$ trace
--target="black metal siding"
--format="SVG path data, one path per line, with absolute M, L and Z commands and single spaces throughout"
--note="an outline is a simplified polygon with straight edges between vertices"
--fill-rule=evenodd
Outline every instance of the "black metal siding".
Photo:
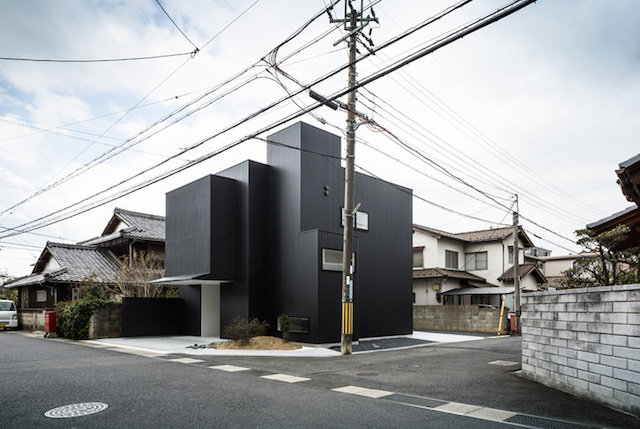
M 235 256 L 236 268 L 235 282 L 221 285 L 221 327 L 228 325 L 234 317 L 251 318 L 256 317 L 262 320 L 267 317 L 269 308 L 268 265 L 266 260 L 268 255 L 267 204 L 269 195 L 268 166 L 251 161 L 247 161 L 216 174 L 219 176 L 234 180 L 237 184 L 238 196 L 236 203 L 237 223 L 237 239 L 238 245 Z
M 205 274 L 205 278 L 215 280 L 234 280 L 235 272 L 237 241 L 236 233 L 237 213 L 237 185 L 235 181 L 220 177 L 210 175 L 168 193 L 166 199 L 166 237 L 165 276 L 201 275 Z
M 123 297 L 122 320 L 122 336 L 126 337 L 168 335 L 179 335 L 184 332 L 183 321 L 183 309 L 184 303 L 182 299 L 178 298 L 139 298 Z

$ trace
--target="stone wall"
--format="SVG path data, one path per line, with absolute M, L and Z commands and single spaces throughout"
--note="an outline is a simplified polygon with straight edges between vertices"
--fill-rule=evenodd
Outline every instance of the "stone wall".
M 90 320 L 89 335 L 89 339 L 107 338 L 122 337 L 122 304 L 118 303 L 110 303 L 97 309 L 92 316 Z
M 626 285 L 523 294 L 522 304 L 522 376 L 557 389 L 588 398 L 640 416 L 640 285 Z
M 27 330 L 32 331 L 36 330 L 40 331 L 44 331 L 45 327 L 45 309 L 19 309 L 18 313 L 19 325 L 19 329 Z
M 430 330 L 463 331 L 491 333 L 497 334 L 499 325 L 502 325 L 502 333 L 506 332 L 507 323 L 506 312 L 503 318 L 502 324 L 500 324 L 500 309 L 475 305 L 441 305 L 423 306 L 413 305 L 413 330 Z

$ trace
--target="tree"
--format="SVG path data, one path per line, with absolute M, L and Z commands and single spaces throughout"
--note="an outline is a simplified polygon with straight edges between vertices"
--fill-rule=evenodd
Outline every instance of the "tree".
M 157 257 L 154 255 L 148 255 L 143 251 L 133 255 L 131 259 L 126 256 L 122 258 L 122 269 L 119 277 L 115 284 L 108 286 L 109 293 L 115 297 L 155 297 L 170 298 L 179 296 L 177 287 L 150 284 L 151 281 L 163 277 L 164 273 L 164 266 L 162 258 Z
M 628 284 L 637 282 L 638 266 L 638 247 L 620 250 L 616 247 L 626 239 L 630 231 L 629 226 L 619 225 L 613 229 L 596 235 L 591 229 L 582 229 L 575 232 L 578 237 L 577 244 L 582 246 L 589 252 L 595 255 L 591 258 L 583 258 L 576 260 L 573 267 L 563 272 L 562 285 L 569 287 L 586 287 L 605 286 L 619 284 Z
M 7 289 L 2 286 L 6 283 L 14 278 L 10 276 L 4 271 L 0 271 L 0 299 L 5 299 L 14 301 L 17 305 L 18 292 L 17 289 Z

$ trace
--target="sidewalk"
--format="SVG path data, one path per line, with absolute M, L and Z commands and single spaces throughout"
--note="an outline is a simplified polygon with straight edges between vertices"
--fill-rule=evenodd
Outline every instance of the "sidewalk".
M 160 355 L 173 354 L 179 354 L 203 356 L 243 356 L 298 357 L 331 357 L 340 356 L 340 346 L 333 345 L 315 346 L 305 345 L 300 349 L 291 351 L 277 350 L 218 350 L 211 348 L 189 348 L 195 345 L 200 346 L 226 341 L 218 337 L 178 336 L 170 337 L 123 337 L 80 341 L 83 343 L 96 346 L 122 349 Z M 426 346 L 432 344 L 452 343 L 476 340 L 480 340 L 486 337 L 482 334 L 475 335 L 467 333 L 462 334 L 438 332 L 416 331 L 411 335 L 395 337 L 371 338 L 362 339 L 353 345 L 353 354 L 389 350 L 395 350 Z

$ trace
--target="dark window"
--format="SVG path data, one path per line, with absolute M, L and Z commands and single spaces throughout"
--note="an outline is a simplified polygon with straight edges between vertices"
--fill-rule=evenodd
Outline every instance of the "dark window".
M 447 268 L 458 269 L 458 252 L 446 250 L 445 253 L 445 267 Z

